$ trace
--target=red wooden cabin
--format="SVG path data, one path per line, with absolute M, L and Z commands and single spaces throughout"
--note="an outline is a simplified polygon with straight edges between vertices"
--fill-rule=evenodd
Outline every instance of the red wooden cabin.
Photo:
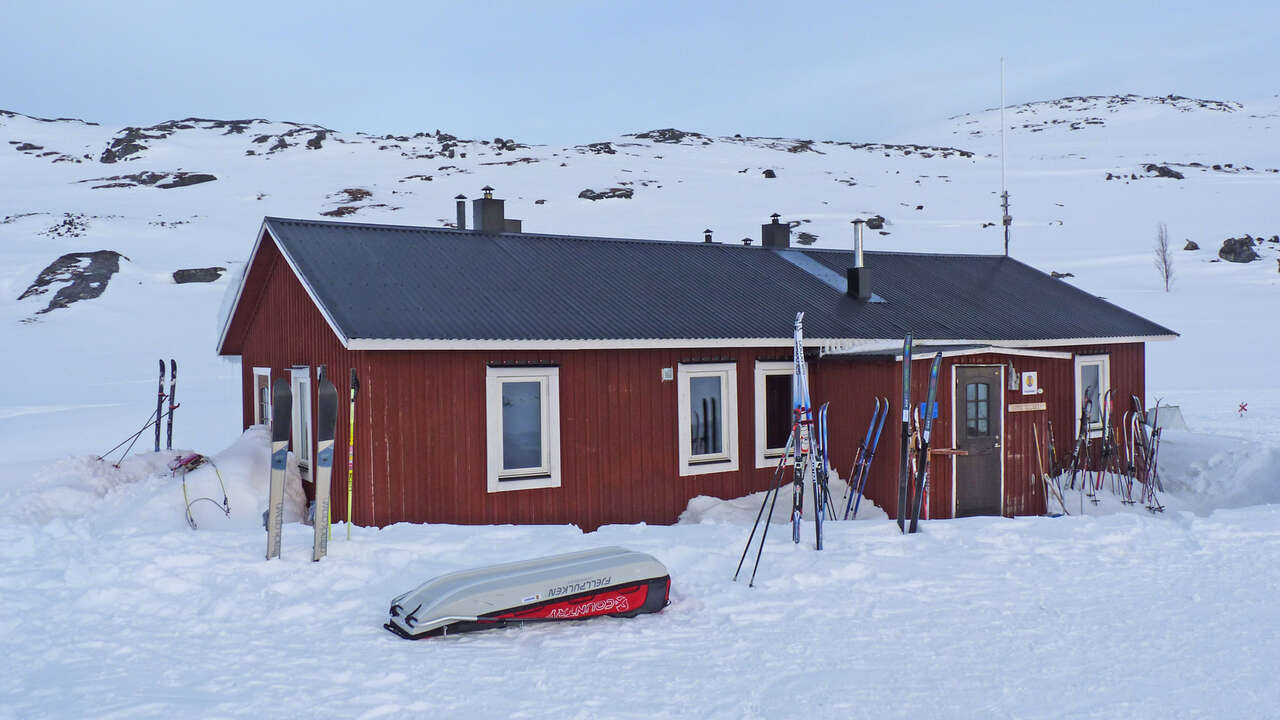
M 1074 441 L 1081 395 L 1111 389 L 1116 399 L 1144 398 L 1145 342 L 1175 338 L 1175 333 L 1005 256 L 867 252 L 861 268 L 852 252 L 793 249 L 784 223 L 765 224 L 760 246 L 524 234 L 496 198 L 473 200 L 476 230 L 412 227 L 265 218 L 220 335 L 219 354 L 241 357 L 244 426 L 267 421 L 271 378 L 291 378 L 295 386 L 293 450 L 304 466 L 312 455 L 316 371 L 322 364 L 341 390 L 353 366 L 362 384 L 356 407 L 354 523 L 383 526 L 400 521 L 473 524 L 572 523 L 589 530 L 608 523 L 672 523 L 694 496 L 735 497 L 768 488 L 788 424 L 793 314 L 803 310 L 813 401 L 830 403 L 832 462 L 844 477 L 879 396 L 893 405 L 866 495 L 892 515 L 896 509 L 901 337 L 914 334 L 913 399 L 922 401 L 932 352 L 944 352 L 934 446 L 968 449 L 968 456 L 934 458 L 928 501 L 934 519 L 975 514 L 1033 515 L 1046 511 L 1042 488 L 1034 480 L 1033 426 L 1044 444 L 1050 420 L 1061 455 Z M 339 412 L 333 519 L 344 519 L 347 411 Z

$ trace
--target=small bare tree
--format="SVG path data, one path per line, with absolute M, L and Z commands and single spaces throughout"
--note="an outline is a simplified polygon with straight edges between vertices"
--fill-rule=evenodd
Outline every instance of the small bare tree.
M 1171 282 L 1174 276 L 1173 254 L 1169 243 L 1167 229 L 1163 222 L 1158 225 L 1156 242 L 1154 248 L 1154 264 L 1159 272 L 1164 283 L 1164 290 L 1169 293 Z

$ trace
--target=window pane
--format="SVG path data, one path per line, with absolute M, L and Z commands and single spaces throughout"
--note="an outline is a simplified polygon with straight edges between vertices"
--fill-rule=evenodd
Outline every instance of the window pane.
M 791 430 L 792 420 L 792 376 L 788 375 L 765 375 L 765 400 L 766 448 L 780 450 L 785 447 Z
M 721 394 L 721 377 L 690 377 L 691 455 L 717 454 L 723 452 L 720 415 L 722 407 Z
M 1100 368 L 1100 364 L 1081 365 L 1081 384 L 1084 389 L 1084 397 L 1090 398 L 1090 406 L 1089 419 L 1091 423 L 1099 423 L 1101 419 L 1101 410 L 1099 400 Z
M 966 417 L 967 433 L 972 436 L 987 435 L 989 431 L 989 404 L 988 395 L 990 386 L 986 383 L 968 383 L 966 387 Z
M 543 466 L 542 451 L 542 406 L 541 383 L 534 381 L 502 382 L 502 446 L 503 454 L 502 465 L 504 470 L 538 468 Z

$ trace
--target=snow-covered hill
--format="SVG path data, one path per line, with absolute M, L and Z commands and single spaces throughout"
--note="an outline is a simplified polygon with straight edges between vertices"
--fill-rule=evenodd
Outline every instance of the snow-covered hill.
M 820 247 L 848 247 L 850 218 L 878 214 L 888 219 L 884 231 L 870 238 L 871 248 L 1000 253 L 998 110 L 955 117 L 890 143 L 704 135 L 667 129 L 551 147 L 504 139 L 466 139 L 435 129 L 379 137 L 290 121 L 185 119 L 126 129 L 0 112 L 0 335 L 9 348 L 7 376 L 23 378 L 0 409 L 0 455 L 19 460 L 108 446 L 146 416 L 155 357 L 177 357 L 183 370 L 178 434 L 191 444 L 223 446 L 238 432 L 235 368 L 213 357 L 214 318 L 230 276 L 245 259 L 262 215 L 342 217 L 361 221 L 440 225 L 453 221 L 452 198 L 492 184 L 529 231 L 699 240 L 707 227 L 723 242 L 758 237 L 758 226 L 775 210 L 796 224 L 798 241 Z M 1215 251 L 1229 237 L 1273 238 L 1280 230 L 1274 199 L 1280 189 L 1280 100 L 1246 103 L 1104 95 L 1008 107 L 1008 182 L 1012 198 L 1012 254 L 1184 333 L 1181 341 L 1150 347 L 1151 393 L 1187 405 L 1191 422 L 1233 409 L 1238 397 L 1256 411 L 1276 404 L 1273 376 L 1257 359 L 1280 350 L 1265 321 L 1280 308 L 1279 242 L 1260 244 L 1261 261 L 1245 265 L 1217 262 Z M 102 295 L 44 313 L 71 273 L 55 273 L 46 287 L 30 288 L 44 269 L 65 253 L 118 252 L 119 272 L 72 289 Z M 1156 225 L 1164 222 L 1177 248 L 1173 290 L 1166 295 L 1151 262 Z M 174 270 L 227 267 L 218 283 L 174 284 Z M 66 259 L 63 269 L 88 267 L 90 256 Z M 580 198 L 584 190 L 629 197 Z M 1188 238 L 1202 249 L 1181 251 Z
M 1280 702 L 1273 676 L 1280 653 L 1264 632 L 1278 622 L 1273 556 L 1280 536 L 1280 389 L 1275 378 L 1280 308 L 1280 211 L 1280 99 L 1240 103 L 1105 95 L 1006 108 L 1014 256 L 1182 332 L 1178 341 L 1148 346 L 1149 397 L 1181 404 L 1192 431 L 1168 433 L 1162 452 L 1168 510 L 1157 517 L 1107 498 L 1096 508 L 1071 495 L 1088 517 L 961 520 L 926 524 L 921 535 L 904 537 L 872 506 L 855 522 L 827 523 L 827 548 L 820 554 L 774 530 L 755 589 L 728 581 L 760 500 L 696 498 L 675 527 L 607 526 L 587 535 L 571 527 L 459 527 L 407 524 L 335 534 L 325 561 L 310 563 L 311 528 L 287 523 L 282 560 L 262 563 L 265 439 L 259 427 L 240 437 L 239 367 L 214 356 L 215 317 L 264 214 L 441 226 L 453 220 L 453 197 L 491 184 L 528 231 L 700 240 L 705 227 L 722 243 L 754 238 L 772 211 L 797 224 L 793 238 L 818 247 L 849 247 L 851 218 L 880 214 L 887 224 L 868 237 L 870 248 L 1000 253 L 998 110 L 963 115 L 880 142 L 712 136 L 666 129 L 550 147 L 506 139 L 467 140 L 433 128 L 382 138 L 298 122 L 187 119 L 128 129 L 0 112 L 0 365 L 7 382 L 0 404 L 0 655 L 21 660 L 0 678 L 0 717 L 348 716 L 717 717 L 1169 717 L 1240 716 Z M 390 597 L 433 575 L 469 566 L 614 543 L 652 552 L 673 572 L 672 606 L 659 615 L 408 643 L 380 629 Z M 162 469 L 169 456 L 139 453 L 116 469 L 93 458 L 142 424 L 154 407 L 157 357 L 181 364 L 174 445 L 217 454 L 232 515 L 220 511 L 221 489 L 207 469 L 189 477 L 199 531 L 187 529 L 179 483 Z M 1175 277 L 1169 293 L 1151 263 L 1157 223 L 1175 240 Z M 1217 261 L 1222 240 L 1247 236 L 1261 260 L 1245 264 Z M 174 282 L 179 269 L 220 277 L 215 282 Z

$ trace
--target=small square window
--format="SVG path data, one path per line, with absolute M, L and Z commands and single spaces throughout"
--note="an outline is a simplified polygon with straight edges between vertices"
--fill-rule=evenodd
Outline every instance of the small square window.
M 738 469 L 736 406 L 736 366 L 732 363 L 707 363 L 703 364 L 680 364 L 678 372 L 678 421 L 680 474 L 685 475 L 733 471 Z
M 488 469 L 488 492 L 551 487 L 560 486 L 559 440 L 558 367 L 491 368 L 487 372 L 486 382 Z
M 794 373 L 794 363 L 790 361 L 756 361 L 755 366 L 754 396 L 755 438 L 755 468 L 774 468 L 783 454 L 790 436 L 794 420 L 792 404 L 792 385 Z

